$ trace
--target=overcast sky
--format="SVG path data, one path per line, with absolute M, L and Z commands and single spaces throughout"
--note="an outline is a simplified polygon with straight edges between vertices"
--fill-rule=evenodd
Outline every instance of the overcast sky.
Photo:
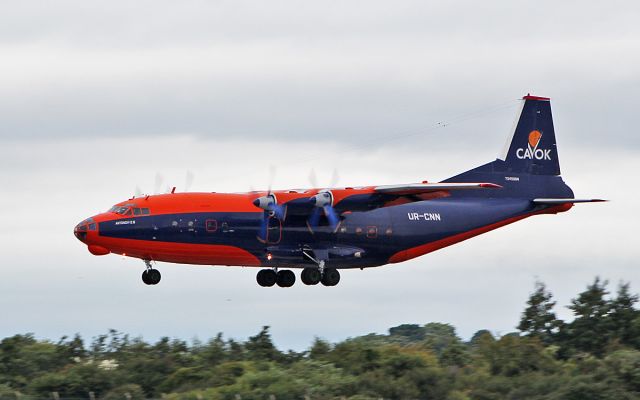
M 545 282 L 558 299 L 557 313 L 569 319 L 565 305 L 598 274 L 612 282 L 630 281 L 634 292 L 640 291 L 640 278 L 636 175 L 640 168 L 640 136 L 636 131 L 640 86 L 640 6 L 635 2 L 389 1 L 252 1 L 24 2 L 5 3 L 0 14 L 0 161 L 3 263 L 0 269 L 0 337 L 27 332 L 53 339 L 78 332 L 89 338 L 112 328 L 153 340 L 161 336 L 207 339 L 219 331 L 241 340 L 259 331 L 261 325 L 271 325 L 276 343 L 282 348 L 304 349 L 316 335 L 332 340 L 385 330 L 399 323 L 451 322 L 465 339 L 481 328 L 504 334 L 513 331 L 536 278 Z M 507 137 L 521 96 L 527 93 L 551 97 L 563 176 L 579 197 L 612 198 L 611 203 L 579 205 L 566 214 L 536 217 L 406 263 L 361 271 L 345 271 L 338 287 L 259 288 L 255 282 L 255 269 L 159 264 L 164 280 L 155 288 L 141 284 L 142 261 L 115 256 L 93 257 L 71 232 L 77 222 L 131 196 L 137 187 L 153 192 L 155 175 L 161 172 L 167 185 L 184 188 L 187 170 L 196 174 L 191 191 L 241 191 L 268 186 L 270 165 L 277 166 L 274 188 L 307 187 L 309 172 L 314 167 L 320 183 L 328 184 L 336 168 L 342 185 L 381 184 L 440 180 L 494 159 Z

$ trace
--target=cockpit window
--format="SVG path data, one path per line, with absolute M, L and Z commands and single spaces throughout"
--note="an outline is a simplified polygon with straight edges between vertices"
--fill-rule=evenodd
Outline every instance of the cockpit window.
M 150 208 L 145 208 L 131 207 L 129 204 L 124 206 L 114 206 L 107 211 L 122 215 L 128 216 L 133 215 L 150 215 Z
M 127 215 L 127 211 L 130 211 L 130 208 L 125 206 L 114 206 L 108 211 L 118 214 L 123 215 Z
M 134 208 L 133 211 L 134 215 L 148 215 L 150 214 L 149 209 L 150 208 Z

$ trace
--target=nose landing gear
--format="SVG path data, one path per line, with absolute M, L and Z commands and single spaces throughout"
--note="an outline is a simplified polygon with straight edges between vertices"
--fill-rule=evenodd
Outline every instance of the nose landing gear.
M 144 260 L 146 267 L 145 271 L 143 271 L 142 276 L 142 281 L 147 285 L 155 285 L 159 283 L 161 279 L 161 273 L 156 269 L 152 268 L 151 261 L 149 260 Z
M 289 270 L 285 270 L 277 271 L 273 269 L 264 269 L 259 271 L 256 277 L 257 282 L 260 286 L 265 287 L 270 287 L 276 284 L 280 287 L 290 287 L 294 285 L 296 279 L 294 273 Z

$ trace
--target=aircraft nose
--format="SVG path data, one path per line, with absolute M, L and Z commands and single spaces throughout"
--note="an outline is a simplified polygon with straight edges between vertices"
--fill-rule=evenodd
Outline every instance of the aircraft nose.
M 74 234 L 78 240 L 86 244 L 86 240 L 88 231 L 96 231 L 96 224 L 93 218 L 87 218 L 81 222 L 76 225 L 74 229 Z
M 87 226 L 85 225 L 81 222 L 82 223 L 77 224 L 74 229 L 74 234 L 78 240 L 79 240 L 84 243 L 85 243 L 86 238 L 87 234 Z

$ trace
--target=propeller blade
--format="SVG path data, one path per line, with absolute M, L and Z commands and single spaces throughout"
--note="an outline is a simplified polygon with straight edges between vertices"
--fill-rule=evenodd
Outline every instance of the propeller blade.
M 318 187 L 317 177 L 314 169 L 312 168 L 310 171 L 308 179 L 313 189 Z
M 164 179 L 163 177 L 158 171 L 155 176 L 154 193 L 154 194 L 158 194 L 160 191 L 164 181 Z
M 269 216 L 268 212 L 264 212 L 260 227 L 259 234 L 259 239 L 266 242 L 267 240 L 267 233 Z
M 272 165 L 269 166 L 269 177 L 268 194 L 269 196 L 272 192 L 272 188 L 273 182 L 275 178 L 276 174 L 276 170 L 277 170 L 276 166 L 272 164 Z
M 335 210 L 332 206 L 328 205 L 323 207 L 323 209 L 327 218 L 332 229 L 333 230 L 335 230 L 340 220 Z
M 338 171 L 335 167 L 332 174 L 331 182 L 329 187 L 331 188 L 335 188 L 337 185 L 340 179 Z
M 273 211 L 275 215 L 280 221 L 284 221 L 285 217 L 285 209 L 282 205 L 274 204 L 274 208 Z
M 308 221 L 311 228 L 314 229 L 319 225 L 321 215 L 321 211 L 319 208 L 315 208 L 310 216 Z
M 185 186 L 184 191 L 187 192 L 188 192 L 192 185 L 195 177 L 193 172 L 189 170 L 187 170 L 185 180 Z

